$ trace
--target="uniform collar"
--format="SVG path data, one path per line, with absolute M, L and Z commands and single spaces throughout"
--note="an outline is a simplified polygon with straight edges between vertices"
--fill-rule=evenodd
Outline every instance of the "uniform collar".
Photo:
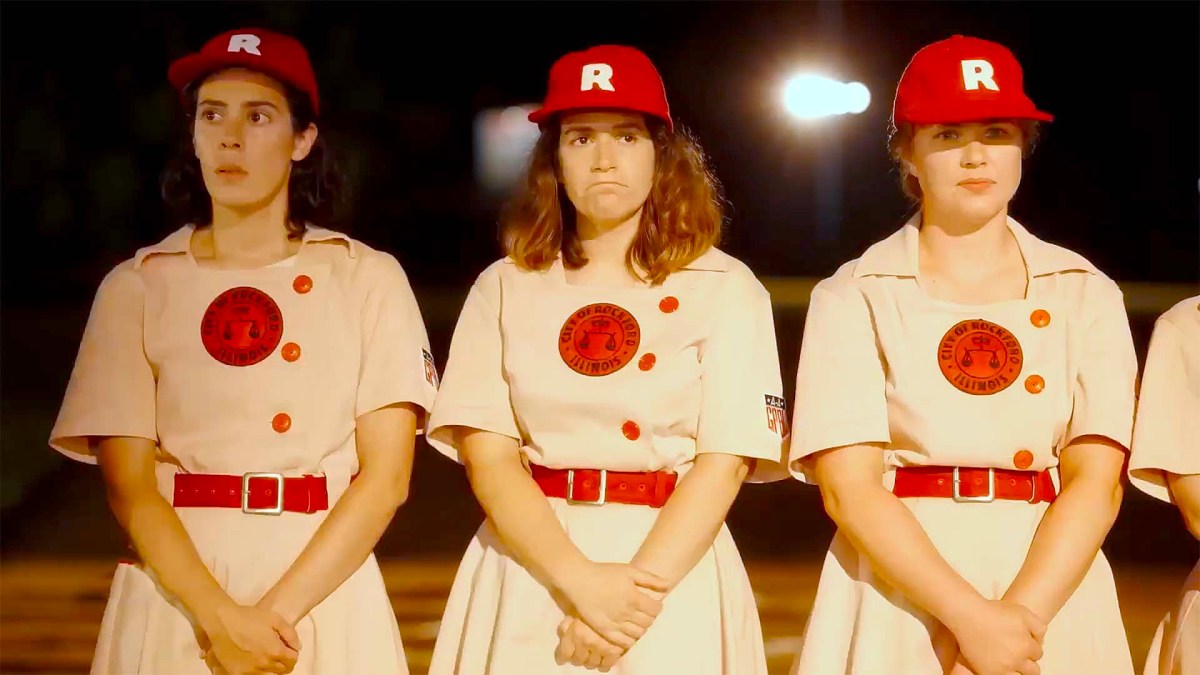
M 856 264 L 854 274 L 857 279 L 866 276 L 918 277 L 918 237 L 920 225 L 920 215 L 916 214 L 901 229 L 867 249 Z M 1080 271 L 1099 275 L 1099 271 L 1084 257 L 1068 249 L 1043 241 L 1031 233 L 1012 217 L 1007 217 L 1007 224 L 1017 243 L 1031 278 L 1071 271 Z
M 139 249 L 134 256 L 134 269 L 140 268 L 146 258 L 152 255 L 161 254 L 187 254 L 195 227 L 191 225 L 185 225 L 156 244 Z M 357 256 L 356 243 L 348 236 L 339 232 L 309 225 L 306 229 L 302 240 L 303 244 L 324 241 L 337 240 L 344 241 L 347 245 L 349 257 L 353 258 Z
M 691 262 L 681 268 L 677 271 L 729 272 L 729 256 L 715 247 L 710 247 L 707 251 Z M 560 254 L 552 263 L 548 271 L 553 274 L 560 276 L 564 275 L 564 263 Z M 511 257 L 506 257 L 505 262 L 516 264 Z

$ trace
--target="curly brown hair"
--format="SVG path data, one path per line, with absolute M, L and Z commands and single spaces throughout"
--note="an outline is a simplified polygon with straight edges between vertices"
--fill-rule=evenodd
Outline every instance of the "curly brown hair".
M 725 216 L 725 201 L 720 183 L 715 176 L 699 143 L 690 132 L 678 125 L 673 133 L 656 118 L 647 118 L 646 122 L 655 148 L 655 167 L 652 187 L 642 212 L 637 235 L 626 253 L 626 266 L 635 277 L 642 278 L 637 269 L 645 270 L 645 280 L 657 285 L 719 243 Z M 524 269 L 541 270 L 549 268 L 561 253 L 566 268 L 577 269 L 588 263 L 576 230 L 576 213 L 559 181 L 558 155 L 560 123 L 555 119 L 544 126 L 531 154 L 523 183 L 501 212 L 501 240 L 504 252 Z
M 888 146 L 889 154 L 897 166 L 902 190 L 911 201 L 919 204 L 924 197 L 918 179 L 910 174 L 903 159 L 903 152 L 909 148 L 915 133 L 915 125 L 905 122 L 890 125 L 888 132 Z M 1023 157 L 1027 157 L 1032 153 L 1040 135 L 1040 122 L 1033 120 L 1003 120 L 1009 121 L 1019 127 L 1022 133 Z

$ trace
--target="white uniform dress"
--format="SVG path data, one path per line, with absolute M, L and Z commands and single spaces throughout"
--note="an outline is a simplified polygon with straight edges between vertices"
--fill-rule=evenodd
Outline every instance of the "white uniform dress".
M 199 267 L 190 252 L 191 227 L 185 227 L 113 269 L 99 287 L 50 444 L 72 459 L 95 464 L 89 436 L 131 436 L 157 441 L 156 471 L 160 493 L 171 502 L 176 472 L 241 475 L 248 472 L 277 472 L 286 476 L 325 475 L 332 507 L 358 469 L 355 418 L 393 403 L 410 402 L 429 410 L 436 392 L 436 374 L 429 371 L 427 332 L 405 273 L 394 258 L 336 232 L 309 227 L 299 253 L 290 263 L 251 270 L 225 270 Z M 158 585 L 152 571 L 134 562 L 117 567 L 92 668 L 93 675 L 207 675 L 192 624 L 181 604 Z M 302 646 L 294 673 L 305 675 L 371 675 L 408 673 L 398 627 L 376 560 L 373 556 L 296 625 Z M 234 601 L 252 605 L 274 585 L 306 545 L 329 512 L 252 515 L 235 508 L 179 508 L 175 510 L 205 565 Z
M 781 474 L 785 419 L 770 296 L 746 266 L 714 248 L 657 287 L 605 288 L 567 284 L 561 260 L 545 271 L 524 271 L 508 259 L 496 262 L 478 277 L 462 309 L 427 434 L 433 447 L 460 462 L 449 426 L 464 426 L 517 438 L 527 461 L 553 469 L 586 468 L 628 472 L 671 471 L 686 474 L 699 452 L 729 453 L 758 459 L 757 475 Z M 570 665 L 555 665 L 556 629 L 564 615 L 546 590 L 515 562 L 485 522 L 469 545 L 452 588 L 432 659 L 430 675 L 534 675 L 590 672 Z M 664 608 L 650 629 L 611 672 L 621 675 L 755 675 L 767 672 L 757 608 L 740 555 L 728 530 L 723 525 L 712 547 L 664 601 Z M 592 507 L 548 499 L 567 535 L 589 560 L 601 562 L 630 562 L 660 513 L 653 507 L 615 503 Z
M 1158 500 L 1171 501 L 1164 471 L 1182 475 L 1200 474 L 1200 295 L 1180 302 L 1157 319 L 1152 336 L 1142 379 L 1129 466 L 1131 483 Z M 1145 675 L 1200 675 L 1200 565 L 1199 561 L 1190 574 L 1174 607 L 1159 626 L 1145 664 Z
M 924 465 L 1039 470 L 1057 466 L 1059 451 L 1081 435 L 1100 435 L 1128 447 L 1133 417 L 1136 358 L 1122 295 L 1117 285 L 1078 254 L 1037 239 L 1014 220 L 1007 221 L 1027 265 L 1028 289 L 1024 299 L 981 305 L 958 304 L 931 298 L 918 286 L 918 216 L 813 289 L 799 363 L 790 467 L 798 478 L 809 479 L 803 459 L 824 449 L 862 443 L 884 444 L 885 485 L 892 488 L 895 467 Z M 937 621 L 875 575 L 867 559 L 839 531 L 827 555 L 794 674 L 807 675 L 926 675 L 940 671 L 929 636 Z M 944 559 L 985 597 L 1000 599 L 1021 567 L 1047 504 L 1000 500 L 979 504 L 932 497 L 903 499 Z M 1042 675 L 1131 675 L 1132 663 L 1109 564 L 1099 553 L 1081 584 L 1049 626 L 1040 663 Z

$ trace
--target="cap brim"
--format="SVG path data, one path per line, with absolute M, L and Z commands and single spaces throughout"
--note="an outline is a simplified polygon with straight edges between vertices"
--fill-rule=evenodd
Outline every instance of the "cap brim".
M 229 68 L 240 68 L 260 72 L 304 92 L 306 88 L 304 84 L 293 81 L 289 75 L 272 68 L 262 60 L 248 58 L 239 54 L 223 54 L 219 56 L 196 53 L 181 58 L 172 63 L 168 70 L 168 79 L 172 86 L 181 91 L 189 84 L 215 72 Z M 312 101 L 315 107 L 317 101 Z
M 644 114 L 664 122 L 670 131 L 674 130 L 673 120 L 668 117 L 664 118 L 660 113 L 633 107 L 627 107 L 615 106 L 611 107 L 599 106 L 572 106 L 557 108 L 543 107 L 528 114 L 527 119 L 531 122 L 542 126 L 555 115 L 565 112 L 580 111 L 603 111 L 608 110 L 626 112 L 634 112 Z
M 964 113 L 956 115 L 938 114 L 932 113 L 911 115 L 897 121 L 919 125 L 982 122 L 992 120 L 1031 120 L 1045 122 L 1052 122 L 1055 118 L 1051 114 L 1032 108 L 1024 108 L 1017 110 L 990 110 L 977 113 Z

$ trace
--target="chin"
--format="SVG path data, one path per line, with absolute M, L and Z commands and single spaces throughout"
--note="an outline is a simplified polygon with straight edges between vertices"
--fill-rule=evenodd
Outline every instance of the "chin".
M 243 209 L 257 206 L 265 202 L 268 196 L 259 191 L 255 191 L 228 186 L 215 190 L 209 190 L 213 202 L 222 207 L 236 209 Z
M 601 224 L 610 224 L 615 225 L 626 221 L 637 213 L 638 209 L 598 208 L 584 214 L 588 219 L 594 223 Z
M 971 221 L 985 221 L 990 219 L 1005 210 L 1007 201 L 1000 200 L 991 195 L 987 195 L 972 199 L 958 200 L 954 209 L 965 219 Z

